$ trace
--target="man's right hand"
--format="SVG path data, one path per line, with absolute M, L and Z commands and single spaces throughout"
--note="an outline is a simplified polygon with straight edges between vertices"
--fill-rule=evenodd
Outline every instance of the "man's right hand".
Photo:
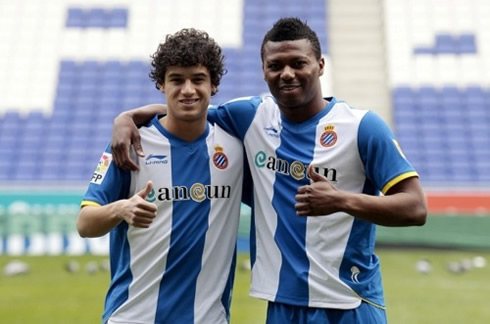
M 150 226 L 157 214 L 157 206 L 153 203 L 151 203 L 145 200 L 148 195 L 151 191 L 153 187 L 152 181 L 148 181 L 144 188 L 129 199 L 121 201 L 121 205 L 119 209 L 119 217 L 125 221 L 130 225 L 134 227 L 143 228 L 147 228 Z
M 138 156 L 143 157 L 145 156 L 141 146 L 140 135 L 138 129 L 131 116 L 127 111 L 117 116 L 114 121 L 114 125 L 112 133 L 111 147 L 113 159 L 117 166 L 123 169 L 135 170 L 139 170 L 139 168 L 135 162 L 131 160 L 130 154 L 131 144 Z

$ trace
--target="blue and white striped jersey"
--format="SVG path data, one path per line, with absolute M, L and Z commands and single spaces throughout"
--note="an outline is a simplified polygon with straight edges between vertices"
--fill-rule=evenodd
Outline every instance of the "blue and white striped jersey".
M 299 124 L 283 119 L 277 105 L 271 96 L 236 99 L 211 109 L 207 118 L 243 140 L 254 184 L 253 203 L 253 226 L 251 235 L 252 275 L 251 296 L 277 302 L 300 306 L 345 309 L 356 308 L 362 300 L 384 307 L 384 300 L 378 258 L 374 253 L 375 239 L 375 224 L 354 217 L 342 212 L 320 217 L 297 217 L 295 210 L 295 197 L 298 187 L 311 183 L 306 174 L 308 165 L 313 165 L 319 173 L 325 175 L 336 188 L 344 191 L 374 195 L 384 193 L 401 180 L 418 175 L 402 154 L 389 127 L 372 111 L 353 109 L 345 103 L 329 98 L 330 102 L 325 109 L 312 118 Z
M 243 164 L 243 147 L 238 139 L 229 135 L 218 126 L 208 125 L 204 134 L 193 142 L 182 141 L 166 131 L 156 116 L 147 126 L 140 128 L 141 141 L 146 157 L 136 159 L 141 171 L 135 172 L 124 171 L 112 164 L 112 156 L 108 148 L 101 159 L 81 205 L 103 205 L 132 196 L 143 188 L 148 180 L 152 180 L 154 187 L 146 199 L 158 205 L 157 217 L 148 229 L 136 228 L 122 222 L 110 232 L 111 283 L 106 299 L 103 320 L 118 323 L 227 323 L 229 319 L 229 309 L 234 270 L 234 259 L 241 200 Z

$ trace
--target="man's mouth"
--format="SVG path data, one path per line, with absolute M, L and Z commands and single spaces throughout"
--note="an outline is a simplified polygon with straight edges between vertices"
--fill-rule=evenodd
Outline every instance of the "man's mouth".
M 185 105 L 191 105 L 196 103 L 200 100 L 198 99 L 182 99 L 184 100 L 179 100 L 179 102 Z
M 284 85 L 280 87 L 281 92 L 282 91 L 286 91 L 286 92 L 295 90 L 296 89 L 300 87 L 299 85 Z

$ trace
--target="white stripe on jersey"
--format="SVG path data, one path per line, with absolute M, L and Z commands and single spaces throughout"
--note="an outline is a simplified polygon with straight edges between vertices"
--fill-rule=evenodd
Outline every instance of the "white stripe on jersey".
M 129 227 L 127 234 L 130 252 L 130 266 L 133 278 L 128 290 L 128 300 L 112 314 L 111 318 L 116 321 L 120 319 L 138 319 L 143 323 L 150 323 L 155 322 L 155 311 L 149 311 L 157 308 L 160 283 L 165 267 L 169 248 L 172 225 L 172 203 L 164 202 L 159 207 L 158 215 L 149 229 Z M 141 172 L 132 172 L 129 198 L 146 185 L 146 179 L 154 179 L 155 175 L 151 175 L 151 170 L 140 165 Z M 155 152 L 148 147 L 147 138 L 156 138 L 163 144 L 157 147 L 171 147 L 168 139 L 163 137 L 155 127 L 149 128 L 140 128 L 144 152 Z M 165 168 L 158 168 L 158 181 L 153 180 L 154 187 L 172 187 L 172 166 L 169 162 Z M 147 256 L 149 255 L 155 256 L 151 264 L 144 262 L 137 256 Z M 164 153 L 169 157 L 171 153 L 159 151 L 160 155 Z M 140 307 L 144 300 L 145 307 Z
M 276 212 L 271 204 L 270 199 L 273 195 L 273 185 L 275 178 L 275 174 L 271 172 L 265 175 L 258 175 L 258 169 L 252 166 L 259 162 L 254 155 L 247 154 L 247 156 L 255 188 L 264 188 L 264 193 L 254 189 L 255 221 L 255 227 L 262 229 L 256 232 L 256 243 L 257 257 L 252 267 L 252 284 L 250 294 L 253 297 L 269 299 L 274 298 L 279 282 L 280 266 L 282 262 L 282 257 L 278 247 L 274 241 L 274 236 L 277 226 L 277 216 Z M 265 135 L 264 129 L 271 128 L 279 132 L 281 127 L 280 123 L 271 124 L 266 121 L 279 121 L 278 111 L 271 109 L 267 109 L 266 105 L 260 105 L 252 123 L 258 127 L 250 127 L 246 135 L 247 139 L 244 143 L 247 150 L 253 150 L 254 143 L 266 143 L 264 136 L 271 136 L 269 140 L 271 145 L 264 145 L 264 156 L 271 156 L 275 155 L 275 151 L 280 145 L 280 138 L 272 135 L 276 132 L 267 133 L 271 135 Z M 261 291 L 256 291 L 253 287 L 261 287 Z M 270 269 L 266 272 L 259 270 L 264 268 Z
M 236 242 L 238 230 L 238 217 L 233 217 L 233 215 L 239 215 L 241 203 L 217 204 L 215 200 L 211 200 L 211 210 L 208 221 L 209 227 L 206 233 L 206 237 L 202 260 L 203 264 L 196 283 L 197 288 L 195 298 L 195 323 L 208 323 L 225 324 L 226 313 L 220 301 L 222 290 L 216 287 L 225 287 L 229 273 L 225 272 L 218 278 L 219 282 L 210 281 L 210 278 L 216 277 L 216 269 L 230 269 L 234 250 L 222 242 L 226 242 L 232 244 Z M 219 174 L 223 171 L 214 167 L 212 156 L 210 156 L 209 163 L 209 167 L 211 171 L 211 177 L 214 185 L 222 185 L 229 183 L 229 179 L 224 178 Z M 207 139 L 208 147 L 213 147 L 213 144 L 218 142 L 217 138 L 228 136 L 220 127 L 214 127 L 214 136 Z M 242 183 L 243 173 L 240 168 L 237 177 L 237 183 Z M 236 151 L 237 147 L 222 147 L 227 152 Z M 241 143 L 237 141 L 232 145 L 238 145 L 238 150 L 242 150 Z M 233 197 L 233 199 L 240 201 L 242 197 Z
M 309 306 L 314 307 L 326 307 L 325 303 L 318 301 L 328 299 L 342 301 L 342 308 L 356 308 L 360 303 L 360 299 L 352 293 L 351 288 L 341 281 L 331 278 L 339 278 L 339 270 L 346 248 L 354 218 L 342 213 L 336 213 L 325 217 L 309 217 L 307 221 L 307 229 L 306 242 L 308 258 L 310 262 L 309 279 L 310 285 L 309 289 L 310 299 Z M 321 119 L 317 126 L 315 143 L 320 143 L 320 139 L 325 130 L 321 126 L 333 122 L 344 126 L 335 128 L 339 140 L 334 146 L 329 148 L 329 154 L 324 154 L 324 150 L 320 145 L 315 146 L 313 159 L 311 164 L 315 166 L 341 166 L 349 170 L 348 181 L 344 176 L 336 185 L 337 189 L 352 192 L 362 192 L 365 176 L 360 172 L 364 169 L 357 149 L 351 149 L 357 146 L 358 123 L 352 123 L 353 119 L 359 122 L 367 111 L 353 110 L 346 106 L 342 107 L 343 103 L 337 103 L 328 114 Z M 321 283 L 328 280 L 329 290 L 325 290 L 324 285 L 315 283 Z M 328 268 L 323 260 L 331 260 Z

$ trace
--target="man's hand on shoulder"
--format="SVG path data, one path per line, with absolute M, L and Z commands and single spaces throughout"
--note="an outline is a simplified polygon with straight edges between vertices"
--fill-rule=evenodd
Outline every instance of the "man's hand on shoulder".
M 135 170 L 139 170 L 138 166 L 131 159 L 130 154 L 131 144 L 137 155 L 143 157 L 145 156 L 141 146 L 141 141 L 138 129 L 134 122 L 130 112 L 123 112 L 116 117 L 114 121 L 114 125 L 112 133 L 111 146 L 111 150 L 113 155 L 113 159 L 117 166 L 123 169 Z
M 145 106 L 133 109 L 122 113 L 117 116 L 114 121 L 114 125 L 112 133 L 111 146 L 114 161 L 118 167 L 127 170 L 139 170 L 139 168 L 130 157 L 130 147 L 132 146 L 138 156 L 143 157 L 145 156 L 141 145 L 141 141 L 138 127 L 147 123 L 156 115 L 161 114 L 166 114 L 167 110 L 166 105 L 158 104 L 151 104 Z

